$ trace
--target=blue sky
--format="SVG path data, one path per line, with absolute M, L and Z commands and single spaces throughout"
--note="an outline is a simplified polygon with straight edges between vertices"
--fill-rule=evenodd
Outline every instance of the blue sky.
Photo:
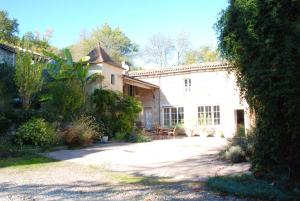
M 142 47 L 146 44 L 150 36 L 156 33 L 162 33 L 171 37 L 175 37 L 181 32 L 185 32 L 189 34 L 192 43 L 195 48 L 204 45 L 215 46 L 217 42 L 216 35 L 213 26 L 217 19 L 219 12 L 228 5 L 227 0 L 0 0 L 0 9 L 8 11 L 10 17 L 18 19 L 20 32 L 21 36 L 24 32 L 38 30 L 43 33 L 48 27 L 54 30 L 53 37 L 50 42 L 55 46 L 60 48 L 68 46 L 77 41 L 82 30 L 90 31 L 95 27 L 100 26 L 106 22 L 113 27 L 120 27 L 127 36 Z

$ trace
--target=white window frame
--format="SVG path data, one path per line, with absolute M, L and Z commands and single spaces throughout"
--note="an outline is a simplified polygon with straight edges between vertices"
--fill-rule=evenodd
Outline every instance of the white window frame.
M 197 107 L 198 113 L 197 111 L 198 119 L 198 125 L 202 126 L 206 126 L 219 125 L 221 124 L 221 116 L 220 105 L 202 105 Z
M 191 90 L 191 78 L 185 78 L 184 81 L 185 92 L 190 92 Z
M 162 122 L 164 127 L 173 127 L 177 125 L 178 124 L 184 124 L 184 107 L 178 106 L 179 107 L 171 106 L 166 106 L 162 107 L 162 113 L 163 120 Z

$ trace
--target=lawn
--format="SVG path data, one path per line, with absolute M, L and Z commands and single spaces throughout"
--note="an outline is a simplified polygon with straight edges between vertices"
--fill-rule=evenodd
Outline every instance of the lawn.
M 55 160 L 34 153 L 30 153 L 24 152 L 26 153 L 21 153 L 16 156 L 11 157 L 3 158 L 0 159 L 0 168 L 4 168 L 8 167 L 13 168 L 32 168 L 41 167 L 52 162 L 55 162 Z
M 236 176 L 219 176 L 213 177 L 208 180 L 207 185 L 212 190 L 226 194 L 233 195 L 240 197 L 247 198 L 251 198 L 265 200 L 273 200 L 290 201 L 288 200 L 294 201 L 299 200 L 300 195 L 296 192 L 289 192 L 278 186 L 273 183 L 268 182 L 263 180 L 259 180 L 255 178 L 251 175 L 238 175 Z

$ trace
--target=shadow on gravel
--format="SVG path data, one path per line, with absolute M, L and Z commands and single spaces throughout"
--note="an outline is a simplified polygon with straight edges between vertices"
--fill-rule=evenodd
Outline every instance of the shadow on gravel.
M 66 184 L 44 185 L 40 184 L 22 185 L 16 185 L 12 183 L 0 183 L 0 193 L 9 199 L 16 200 L 81 200 L 79 199 L 88 200 L 148 200 L 156 200 L 156 196 L 168 197 L 170 198 L 165 200 L 185 200 L 189 201 L 198 200 L 203 200 L 208 192 L 203 188 L 198 186 L 193 188 L 192 184 L 188 182 L 172 183 L 162 183 L 154 185 L 144 185 L 145 181 L 134 183 L 137 185 L 129 185 L 125 186 L 121 184 L 117 184 L 113 185 L 109 183 L 79 181 L 73 184 Z M 189 197 L 188 195 L 192 194 L 194 195 Z

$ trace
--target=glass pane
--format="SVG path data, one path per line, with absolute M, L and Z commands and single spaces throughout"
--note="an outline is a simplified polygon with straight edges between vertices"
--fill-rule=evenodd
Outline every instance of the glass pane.
M 164 114 L 164 126 L 168 126 L 167 127 L 169 126 L 170 119 L 169 121 L 169 116 L 170 112 L 169 114 L 169 108 L 164 108 L 163 112 Z
M 171 108 L 171 125 L 174 126 L 176 125 L 178 121 L 177 120 L 177 108 Z

